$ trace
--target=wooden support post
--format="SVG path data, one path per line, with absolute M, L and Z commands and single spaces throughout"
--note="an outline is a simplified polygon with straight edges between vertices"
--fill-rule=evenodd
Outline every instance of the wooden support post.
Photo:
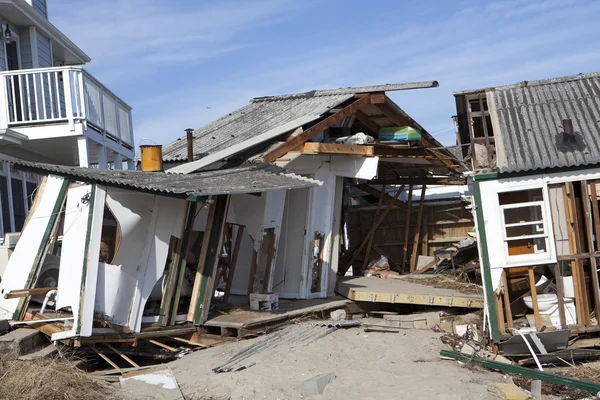
M 210 207 L 205 232 L 202 243 L 201 254 L 199 258 L 198 268 L 195 275 L 194 285 L 187 320 L 192 322 L 196 325 L 202 325 L 207 319 L 211 301 L 214 294 L 214 282 L 217 269 L 222 241 L 222 235 L 228 211 L 230 195 L 219 195 L 217 196 L 212 196 L 213 201 Z
M 179 256 L 181 249 L 181 240 L 174 236 L 171 235 L 168 252 L 168 259 L 170 259 L 169 267 L 167 271 L 167 280 L 165 289 L 161 301 L 158 324 L 162 326 L 167 326 L 169 319 L 168 315 L 171 309 L 171 306 L 175 289 L 175 285 L 177 273 L 177 267 L 179 264 Z
M 370 237 L 375 234 L 375 232 L 381 223 L 389 212 L 393 207 L 398 198 L 404 189 L 404 184 L 398 190 L 395 195 L 392 201 L 388 203 L 387 207 L 377 220 L 375 222 L 361 244 L 357 249 L 353 251 L 351 256 L 348 262 L 343 265 L 339 266 L 338 275 L 345 275 L 345 274 L 355 260 L 358 255 L 362 252 L 367 244 Z
M 496 314 L 497 322 L 499 329 L 501 335 L 507 334 L 506 333 L 506 329 L 504 317 L 504 313 L 502 300 L 502 296 L 498 293 L 494 293 L 494 296 L 496 308 Z
M 421 254 L 424 255 L 429 256 L 429 242 L 428 244 L 429 236 L 429 219 L 430 209 L 426 206 L 424 213 L 423 223 L 422 248 Z
M 227 303 L 229 298 L 234 276 L 235 271 L 237 264 L 240 249 L 243 237 L 245 226 L 241 225 L 237 225 L 237 232 L 233 250 L 229 269 L 223 300 L 224 303 Z
M 269 277 L 271 276 L 271 272 L 273 261 L 272 263 L 275 253 L 275 241 L 276 237 L 274 228 L 265 229 L 266 233 L 266 237 L 268 242 L 267 255 L 266 263 L 265 272 L 263 280 L 262 291 L 265 292 L 269 292 Z
M 253 249 L 251 263 L 249 278 L 248 287 L 248 295 L 255 292 L 254 291 L 254 285 L 257 269 L 258 253 L 256 249 Z
M 540 332 L 542 327 L 541 324 L 541 319 L 540 317 L 538 301 L 534 271 L 535 267 L 529 267 L 528 270 L 529 281 L 531 293 L 534 309 L 534 315 L 536 327 L 536 331 Z
M 369 262 L 370 254 L 371 249 L 375 235 L 372 235 L 369 239 L 366 249 L 362 268 L 363 272 L 367 267 Z M 374 217 L 374 221 L 378 220 L 385 195 L 386 186 L 385 183 L 382 187 L 380 194 L 377 208 Z
M 554 272 L 556 280 L 557 296 L 558 300 L 559 312 L 559 318 L 561 325 L 561 329 L 567 329 L 568 326 L 566 321 L 566 317 L 564 303 L 564 291 L 561 272 L 560 263 L 557 263 L 554 268 Z
M 416 231 L 414 236 L 412 253 L 410 261 L 410 271 L 413 272 L 415 271 L 418 259 L 418 250 L 420 239 L 421 229 L 422 223 L 422 219 L 424 204 L 426 190 L 426 186 L 424 184 L 421 189 L 421 194 L 418 213 L 417 216 L 416 227 Z
M 503 296 L 504 300 L 504 307 L 505 307 L 507 327 L 512 330 L 513 326 L 513 320 L 511 306 L 507 276 L 505 269 L 502 273 Z
M 405 228 L 403 244 L 402 260 L 400 265 L 403 273 L 406 265 L 408 249 L 409 232 L 410 228 L 411 212 L 412 201 L 413 187 L 412 183 L 409 187 L 409 190 L 407 202 L 407 209 L 405 221 Z

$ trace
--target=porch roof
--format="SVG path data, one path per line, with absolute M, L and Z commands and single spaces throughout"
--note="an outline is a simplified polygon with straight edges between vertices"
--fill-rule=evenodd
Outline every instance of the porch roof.
M 226 194 L 258 193 L 272 190 L 301 188 L 319 186 L 322 182 L 290 173 L 283 172 L 283 168 L 264 163 L 249 163 L 233 168 L 183 175 L 176 175 L 159 172 L 146 172 L 131 170 L 111 170 L 75 167 L 24 161 L 0 155 L 0 161 L 5 161 L 11 163 L 18 169 L 45 175 L 57 175 L 78 181 L 94 183 L 163 195 L 169 195 L 184 198 L 191 196 L 204 196 Z

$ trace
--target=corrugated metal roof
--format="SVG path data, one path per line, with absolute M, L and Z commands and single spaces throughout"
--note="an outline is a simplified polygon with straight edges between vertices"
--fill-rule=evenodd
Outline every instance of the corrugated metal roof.
M 330 110 L 360 93 L 391 91 L 435 87 L 439 85 L 436 81 L 355 87 L 327 90 L 317 90 L 301 93 L 255 98 L 247 105 L 201 128 L 194 131 L 194 147 L 193 151 L 195 160 L 248 141 L 252 142 L 248 147 L 262 143 L 317 119 Z M 187 148 L 186 137 L 184 136 L 163 147 L 163 161 L 168 162 L 187 161 Z M 283 126 L 287 129 L 283 132 L 278 128 Z
M 573 167 L 600 163 L 600 72 L 538 81 L 527 82 L 493 89 L 487 93 L 491 116 L 498 121 L 499 132 L 495 132 L 497 147 L 497 165 L 500 172 L 514 172 L 559 167 Z M 568 140 L 563 134 L 563 119 L 572 119 L 575 135 L 575 142 Z
M 225 194 L 255 193 L 281 189 L 291 189 L 318 186 L 323 182 L 290 173 L 284 173 L 283 168 L 264 163 L 256 164 L 247 164 L 234 168 L 183 175 L 176 175 L 159 172 L 145 172 L 129 170 L 111 170 L 75 167 L 31 162 L 0 157 L 0 161 L 6 161 L 14 164 L 17 168 L 41 174 L 54 174 L 85 182 L 96 183 L 105 185 L 168 195 L 176 195 L 180 197 L 186 197 L 190 195 L 203 196 Z

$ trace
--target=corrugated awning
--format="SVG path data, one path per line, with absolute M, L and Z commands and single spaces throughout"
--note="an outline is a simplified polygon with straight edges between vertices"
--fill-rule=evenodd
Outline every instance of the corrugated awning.
M 44 175 L 50 174 L 66 177 L 74 180 L 159 194 L 170 195 L 185 198 L 189 196 L 204 196 L 224 194 L 258 193 L 273 190 L 302 188 L 316 186 L 320 186 L 322 182 L 290 173 L 285 173 L 283 168 L 263 163 L 248 163 L 238 167 L 214 171 L 183 175 L 168 174 L 161 172 L 145 172 L 129 170 L 110 170 L 57 165 L 24 161 L 7 157 L 0 157 L 0 161 L 5 161 L 13 164 L 16 168 Z

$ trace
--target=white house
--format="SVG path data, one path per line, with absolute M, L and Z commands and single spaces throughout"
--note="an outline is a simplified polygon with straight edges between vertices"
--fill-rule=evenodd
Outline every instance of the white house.
M 88 56 L 48 20 L 48 6 L 46 0 L 0 0 L 0 153 L 31 161 L 47 162 L 56 164 L 119 169 L 134 168 L 134 144 L 130 107 L 82 67 L 91 60 Z M 20 231 L 31 204 L 32 193 L 35 189 L 39 180 L 37 176 L 16 171 L 6 163 L 0 163 L 0 240 L 8 233 Z

